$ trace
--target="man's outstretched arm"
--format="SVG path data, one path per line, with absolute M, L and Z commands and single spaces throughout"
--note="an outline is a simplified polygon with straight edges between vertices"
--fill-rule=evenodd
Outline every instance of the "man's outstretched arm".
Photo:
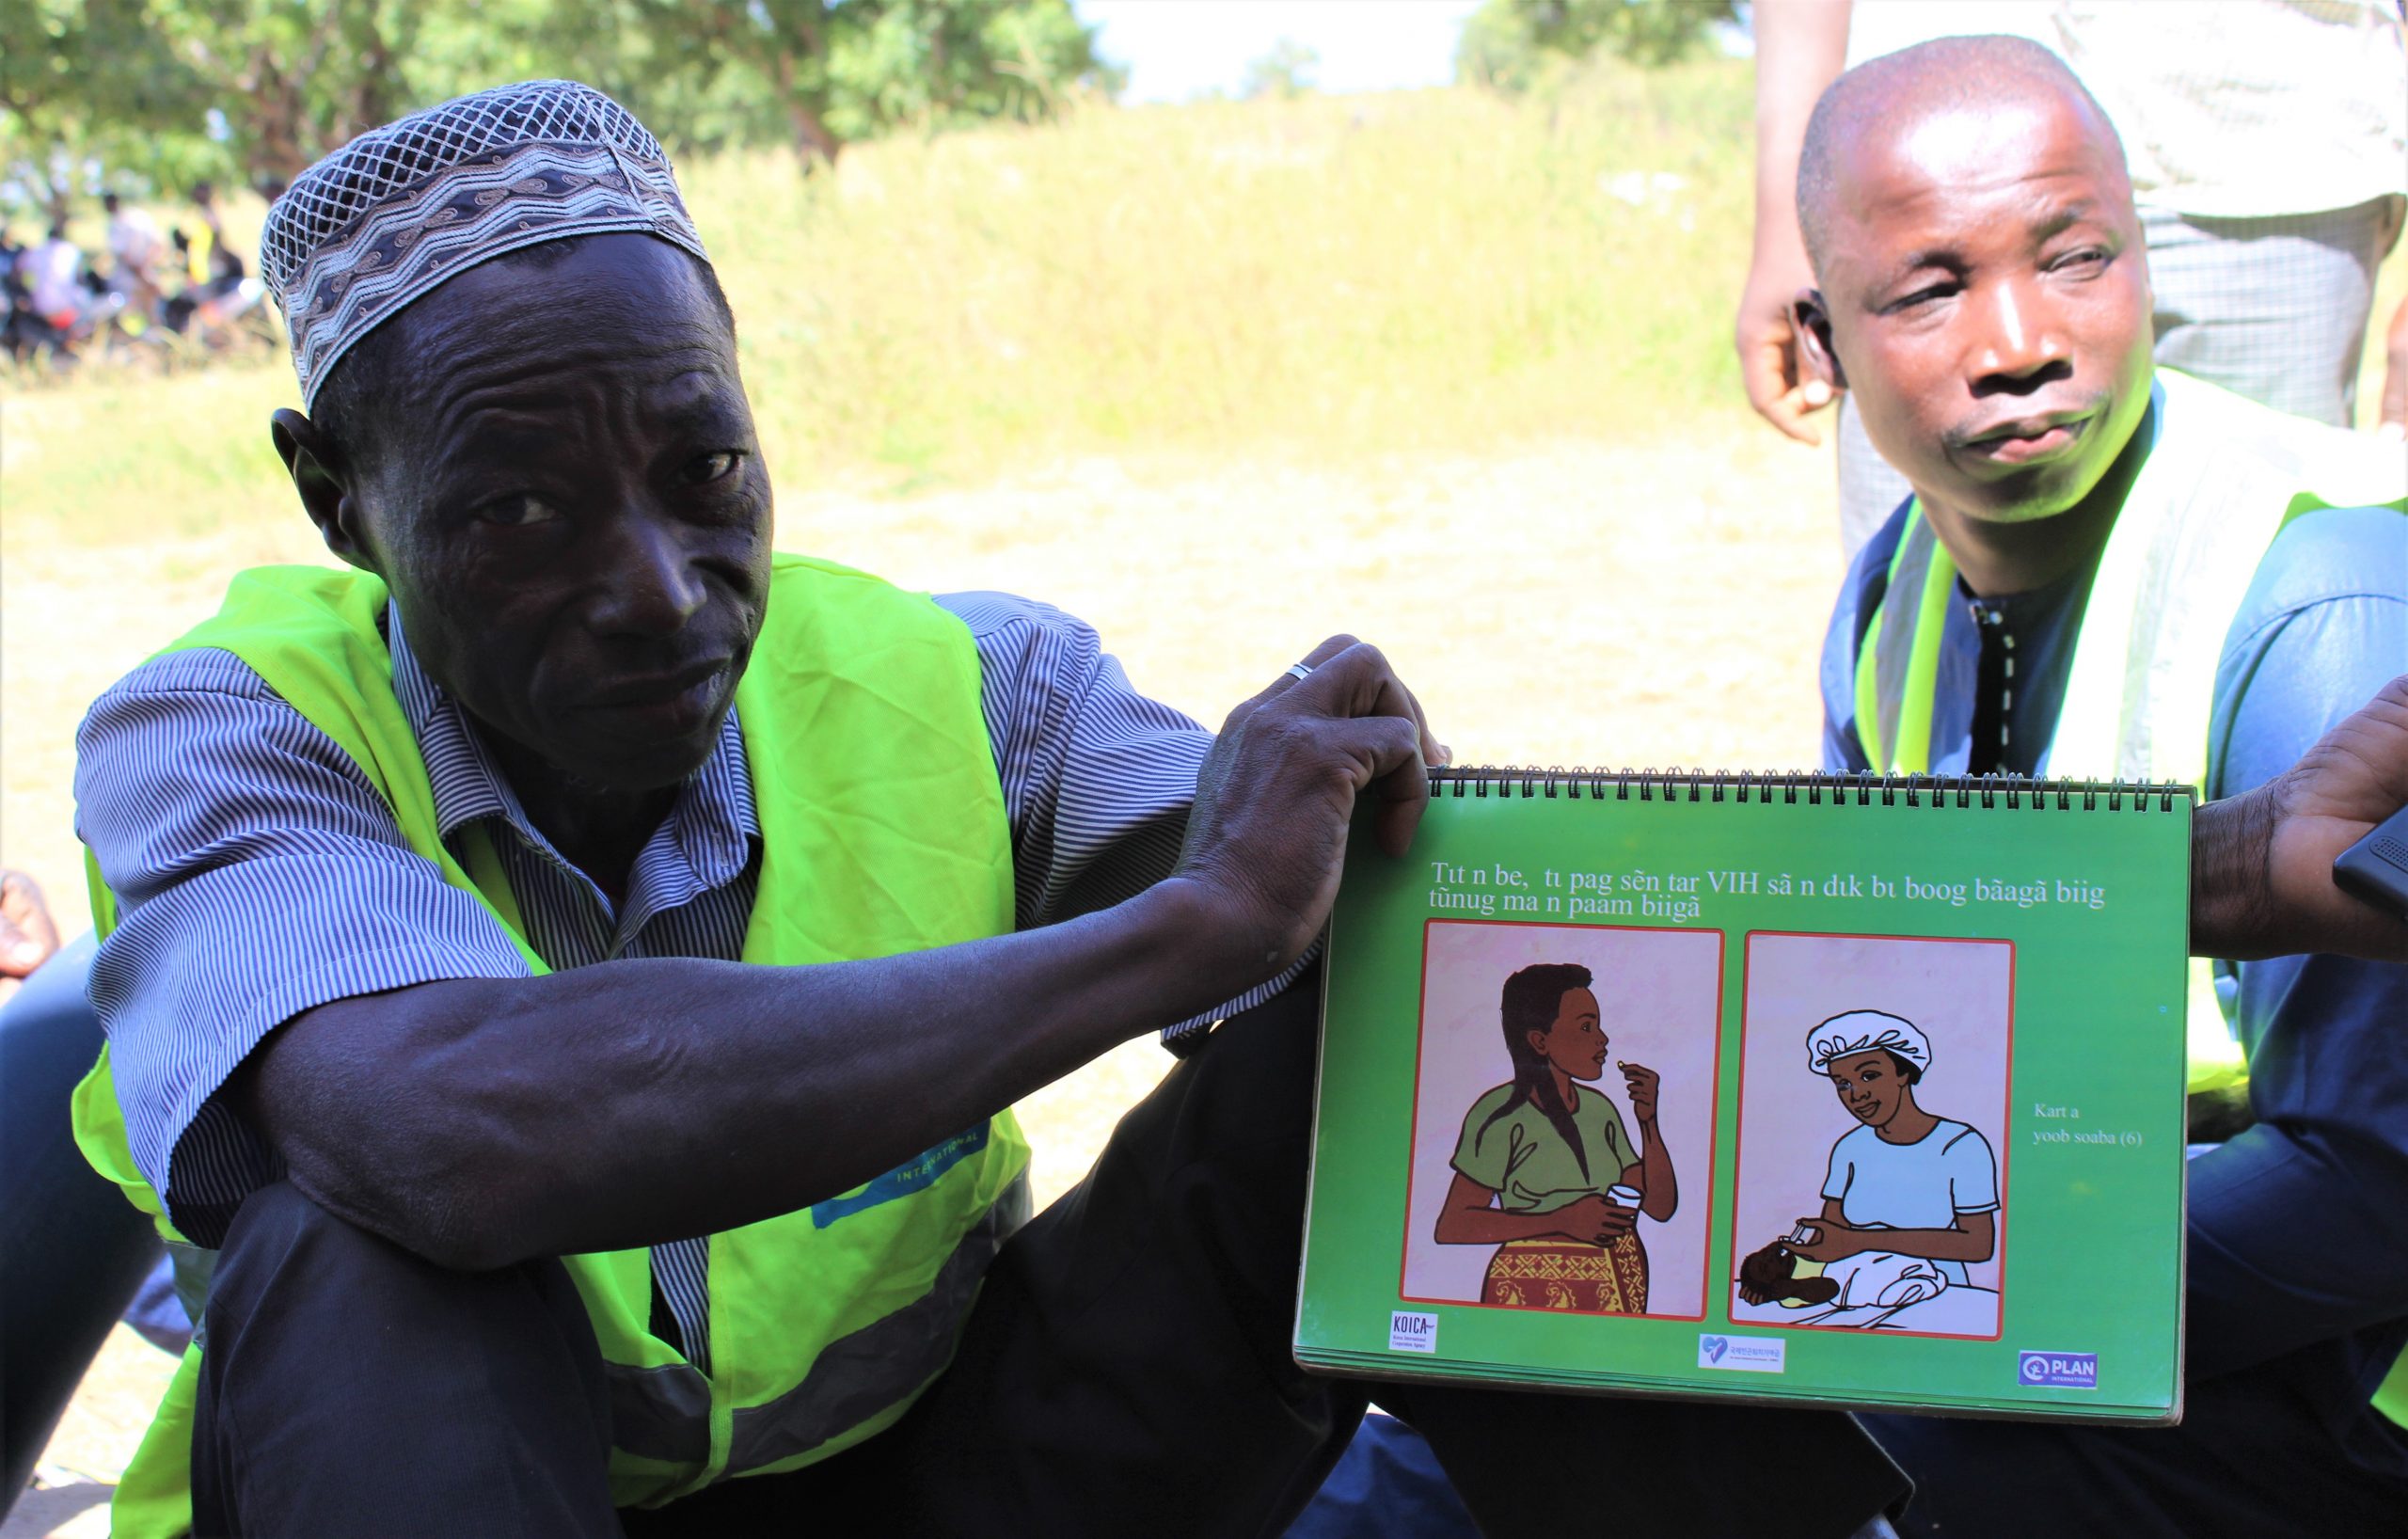
M 1275 975 L 1307 949 L 1327 915 L 1357 798 L 1370 793 L 1383 848 L 1402 851 L 1425 803 L 1428 738 L 1410 697 L 1376 651 L 1341 638 L 1316 651 L 1312 677 L 1281 681 L 1234 711 L 1206 764 L 1179 864 L 1170 879 L 1121 905 L 1054 927 L 878 960 L 782 970 L 692 960 L 623 960 L 531 979 L 455 978 L 336 1001 L 297 1015 L 255 1050 L 228 1090 L 308 1193 L 331 1209 L 436 1260 L 465 1267 L 495 1266 L 535 1255 L 630 1247 L 752 1223 L 853 1187 L 1129 1038 L 1209 1007 Z
M 2194 824 L 2191 944 L 2194 954 L 2240 960 L 2317 952 L 2380 961 L 2408 961 L 2408 926 L 2340 890 L 2332 880 L 2333 860 L 2408 801 L 2408 674 L 2384 685 L 2374 700 L 2336 725 L 2288 770 L 2248 792 L 2202 804 Z

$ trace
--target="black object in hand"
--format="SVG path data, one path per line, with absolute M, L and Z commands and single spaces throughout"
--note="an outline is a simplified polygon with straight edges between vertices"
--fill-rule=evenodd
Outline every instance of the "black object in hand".
M 2402 919 L 2408 919 L 2408 807 L 2402 807 L 2337 858 L 2333 868 L 2336 883 L 2353 896 Z

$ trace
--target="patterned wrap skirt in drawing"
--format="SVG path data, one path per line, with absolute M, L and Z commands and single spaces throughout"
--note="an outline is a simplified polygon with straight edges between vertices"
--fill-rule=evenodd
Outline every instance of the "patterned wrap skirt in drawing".
M 1648 1264 L 1644 1248 L 1637 1233 L 1624 1233 L 1603 1246 L 1557 1237 L 1509 1242 L 1498 1248 L 1487 1267 L 1481 1300 L 1487 1305 L 1599 1313 L 1643 1314 L 1647 1308 Z

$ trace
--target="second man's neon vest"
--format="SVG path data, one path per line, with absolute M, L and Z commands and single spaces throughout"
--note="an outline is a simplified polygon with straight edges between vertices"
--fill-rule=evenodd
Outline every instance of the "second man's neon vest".
M 613 1407 L 612 1499 L 619 1505 L 657 1504 L 723 1478 L 797 1468 L 852 1446 L 894 1422 L 945 1364 L 990 1259 L 1027 1212 L 1026 1145 L 1007 1110 L 850 1193 L 709 1239 L 711 1372 L 706 1376 L 650 1332 L 651 1264 L 645 1249 L 564 1258 L 588 1308 L 607 1366 Z M 978 655 L 966 627 L 929 600 L 830 563 L 778 556 L 764 630 L 736 695 L 763 843 L 759 884 L 741 955 L 751 964 L 795 965 L 879 957 L 1006 933 L 1015 922 L 1009 828 L 981 709 Z M 377 625 L 386 592 L 366 574 L 293 567 L 251 570 L 234 579 L 222 611 L 166 650 L 214 646 L 233 652 L 348 754 L 388 803 L 409 846 L 478 899 L 538 973 L 513 896 L 481 828 L 457 859 L 439 838 L 426 766 L 390 684 L 390 658 Z M 188 1530 L 191 1416 L 202 1343 L 195 1342 L 118 1493 L 114 1531 L 122 1539 L 166 1539 Z M 77 1138 L 97 1168 L 120 1184 L 202 1276 L 208 1256 L 182 1243 L 131 1154 L 107 1053 L 76 1094 Z M 95 879 L 95 920 L 103 936 L 114 925 L 114 901 Z
M 2088 595 L 2045 773 L 2074 778 L 2175 781 L 2205 786 L 2215 682 L 2224 639 L 2266 550 L 2289 520 L 2321 507 L 2391 505 L 2408 514 L 2408 459 L 2394 446 L 2279 413 L 2170 370 L 2156 373 L 2155 441 L 2117 516 Z M 1882 596 L 1859 647 L 1855 678 L 1855 729 L 1869 765 L 1894 773 L 1928 772 L 1939 651 L 1957 569 L 1917 507 L 1910 507 Z M 2247 1072 L 2230 1022 L 2231 994 L 2206 959 L 2192 959 L 2188 1003 L 2189 1088 L 2195 1091 L 2237 1084 Z M 2376 1403 L 2408 1426 L 2408 1358 Z

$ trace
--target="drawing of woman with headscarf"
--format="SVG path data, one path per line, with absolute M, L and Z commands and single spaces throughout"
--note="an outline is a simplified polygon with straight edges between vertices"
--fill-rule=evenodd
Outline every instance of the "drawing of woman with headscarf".
M 1981 1132 L 1921 1108 L 1915 1088 L 1932 1064 L 1932 1047 L 1925 1032 L 1904 1018 L 1871 1009 L 1830 1017 L 1809 1032 L 1809 1069 L 1830 1080 L 1842 1103 L 1860 1124 L 1837 1139 L 1830 1151 L 1820 1215 L 1801 1218 L 1792 1235 L 1750 1257 L 1741 1273 L 1742 1296 L 1751 1303 L 1786 1296 L 1850 1310 L 1876 1305 L 1885 1311 L 1899 1309 L 1969 1282 L 1968 1264 L 1988 1261 L 1995 1251 L 2000 1201 L 1993 1151 Z M 1821 1277 L 1799 1278 L 1793 1287 L 1768 1274 L 1778 1252 L 1821 1265 Z
M 1537 964 L 1513 973 L 1502 987 L 1501 1027 L 1514 1078 L 1483 1093 L 1467 1112 L 1452 1164 L 1455 1174 L 1433 1234 L 1439 1244 L 1497 1245 L 1481 1288 L 1483 1304 L 1636 1315 L 1646 1311 L 1647 1259 L 1634 1224 L 1640 1214 L 1663 1223 L 1677 1207 L 1677 1182 L 1657 1126 L 1658 1074 L 1638 1064 L 1620 1063 L 1640 1142 L 1634 1150 L 1619 1111 L 1605 1094 L 1579 1086 L 1602 1078 L 1609 1047 L 1589 968 L 1574 964 Z

